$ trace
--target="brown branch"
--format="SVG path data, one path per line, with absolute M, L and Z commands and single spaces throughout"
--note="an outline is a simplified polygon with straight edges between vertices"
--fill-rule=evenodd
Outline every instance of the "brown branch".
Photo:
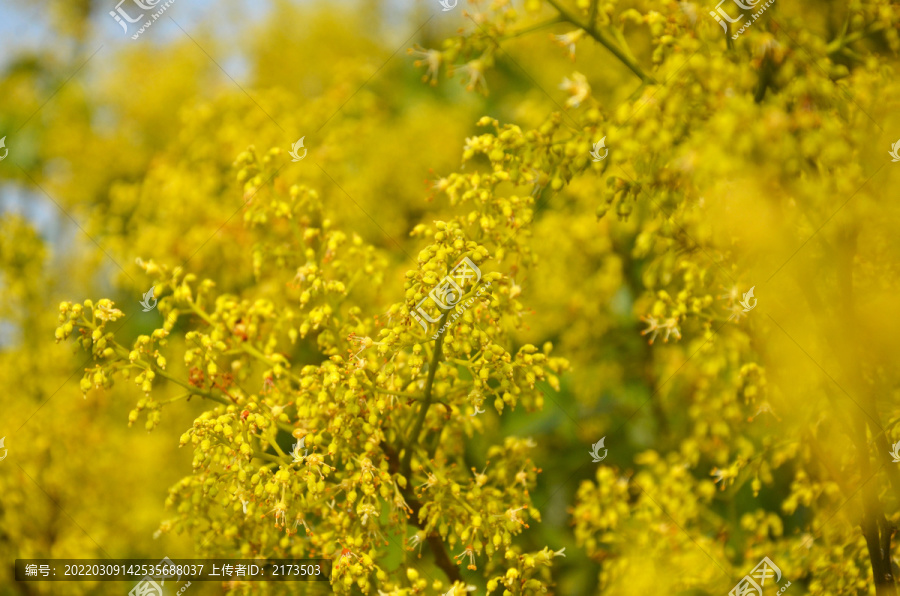
M 427 536 L 426 540 L 433 554 L 435 563 L 447 576 L 451 582 L 462 581 L 460 570 L 450 559 L 440 535 L 431 531 Z M 420 512 L 422 508 L 422 504 L 406 490 L 401 488 L 400 492 L 412 511 L 411 516 L 412 521 L 419 528 L 425 531 L 426 525 L 420 518 Z M 400 467 L 396 451 L 388 443 L 382 443 L 381 448 L 387 458 L 391 474 L 399 473 Z M 411 478 L 407 477 L 408 483 Z
M 450 582 L 462 581 L 461 574 L 459 568 L 449 557 L 447 553 L 441 536 L 436 533 L 432 532 L 427 535 L 427 542 L 433 554 L 435 563 L 447 576 Z M 419 521 L 418 517 L 422 505 L 416 499 L 403 495 L 413 512 L 413 518 L 417 526 L 424 530 L 424 523 Z
M 864 518 L 860 525 L 867 544 L 877 596 L 896 596 L 897 592 L 893 577 L 890 550 L 891 531 L 880 509 L 875 486 L 870 486 L 868 482 L 863 491 L 863 504 Z
M 884 514 L 884 508 L 878 496 L 878 480 L 876 476 L 871 483 L 867 481 L 863 489 L 864 513 L 865 519 L 862 528 L 867 543 L 877 596 L 896 596 L 897 592 L 893 576 L 890 546 L 892 532 Z M 853 265 L 858 246 L 859 229 L 853 228 L 839 235 L 844 249 L 838 253 L 836 260 L 838 282 L 840 291 L 838 299 L 843 311 L 852 314 L 856 312 L 855 307 Z M 885 454 L 887 450 L 876 400 L 868 391 L 862 398 L 860 406 L 868 417 L 859 422 L 858 439 L 859 456 L 863 465 L 864 477 L 869 478 L 873 475 L 877 476 L 880 468 L 878 461 L 884 458 L 884 454 L 874 460 L 874 475 L 871 471 L 873 465 L 865 439 L 867 426 L 872 436 L 876 436 L 876 446 L 880 446 L 878 438 L 884 443 Z M 888 476 L 891 481 L 896 481 L 896 469 L 889 468 Z M 850 320 L 845 320 L 844 325 L 848 324 Z M 855 358 L 859 354 L 852 354 Z
M 838 414 L 838 418 L 856 448 L 856 465 L 866 482 L 861 490 L 862 508 L 862 518 L 859 525 L 867 545 L 877 596 L 898 596 L 892 570 L 891 545 L 893 529 L 886 519 L 883 506 L 878 497 L 878 474 L 883 465 L 879 465 L 889 451 L 875 397 L 867 392 L 858 402 L 841 388 L 847 399 L 839 402 L 827 389 L 824 393 Z M 850 347 L 835 342 L 833 338 L 841 335 L 846 336 L 854 331 L 855 298 L 853 292 L 853 269 L 859 233 L 857 229 L 852 229 L 839 235 L 843 250 L 837 250 L 821 239 L 828 251 L 835 256 L 840 311 L 851 315 L 835 321 L 829 321 L 824 335 L 835 354 L 845 356 L 838 358 L 846 377 L 856 380 L 859 376 L 857 367 L 849 368 L 848 362 L 860 362 L 862 354 Z M 811 283 L 801 285 L 811 305 L 821 304 L 822 300 Z M 887 473 L 890 483 L 896 488 L 900 481 L 900 473 L 888 464 Z M 873 461 L 866 439 L 867 435 L 873 436 L 877 455 Z M 859 410 L 841 408 L 848 400 L 853 402 Z

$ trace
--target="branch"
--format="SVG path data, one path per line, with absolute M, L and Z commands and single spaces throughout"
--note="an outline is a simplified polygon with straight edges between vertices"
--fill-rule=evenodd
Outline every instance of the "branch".
M 254 449 L 252 452 L 253 457 L 265 460 L 282 465 L 290 465 L 286 461 L 274 455 L 256 450 Z
M 451 583 L 462 580 L 459 568 L 452 562 L 447 553 L 441 535 L 427 531 L 425 523 L 419 519 L 422 504 L 405 490 L 401 488 L 400 492 L 412 511 L 411 518 L 414 524 L 419 528 L 427 532 L 426 540 L 433 554 L 435 563 L 447 576 Z M 388 460 L 389 468 L 392 474 L 398 473 L 399 469 L 396 453 L 388 443 L 381 443 L 381 447 Z
M 458 581 L 462 583 L 462 579 L 459 568 L 451 561 L 445 549 L 442 538 L 437 533 L 429 533 L 426 539 L 434 556 L 435 563 L 447 576 L 451 583 Z M 424 530 L 424 524 L 418 521 L 419 512 L 422 506 L 416 499 L 405 497 L 409 506 L 413 511 L 414 520 L 417 526 Z
M 529 33 L 545 28 L 564 21 L 564 20 L 560 15 L 547 20 L 539 22 L 533 25 L 514 31 L 502 36 L 498 37 L 498 41 L 503 41 L 516 38 Z
M 651 76 L 645 73 L 641 67 L 631 58 L 609 37 L 594 27 L 593 22 L 585 23 L 581 22 L 576 16 L 560 5 L 559 0 L 547 0 L 557 11 L 563 20 L 568 22 L 577 27 L 582 29 L 614 55 L 645 83 L 656 83 L 655 79 Z
M 199 388 L 189 384 L 174 376 L 167 373 L 155 363 L 146 361 L 139 361 L 136 365 L 148 370 L 152 370 L 155 374 L 168 380 L 184 388 L 193 395 L 197 395 L 224 405 L 232 405 L 233 401 L 229 400 L 222 396 L 218 390 L 216 392 Z M 129 361 L 129 351 L 124 347 L 120 345 L 116 342 L 112 342 L 112 346 L 119 356 L 125 361 Z
M 596 21 L 597 11 L 598 13 L 599 0 L 591 0 L 590 10 L 589 8 L 588 24 L 592 27 L 594 27 Z
M 173 376 L 166 373 L 160 368 L 154 364 L 150 365 L 156 374 L 186 389 L 192 393 L 224 405 L 233 405 L 234 402 L 218 394 L 221 392 L 201 389 L 190 385 Z
M 433 385 L 436 372 L 439 365 L 442 354 L 442 346 L 445 335 L 441 334 L 435 342 L 434 352 L 429 367 L 428 375 L 424 392 L 424 400 L 418 417 L 409 436 L 406 441 L 405 448 L 406 451 L 401 464 L 401 469 L 404 476 L 410 477 L 412 453 L 414 445 L 418 442 L 418 437 L 424 424 L 427 413 L 432 401 Z M 442 316 L 438 324 L 438 329 L 443 327 L 450 313 L 449 309 Z
M 871 25 L 861 30 L 857 31 L 848 35 L 843 34 L 839 37 L 831 41 L 825 48 L 828 56 L 839 52 L 849 44 L 869 36 L 875 33 L 882 31 L 885 27 L 878 25 Z
M 877 495 L 877 488 L 867 481 L 862 489 L 863 513 L 863 518 L 860 524 L 866 542 L 875 585 L 876 596 L 897 596 L 892 570 L 890 547 L 891 537 L 891 530 L 887 521 L 884 517 Z M 864 458 L 864 470 L 867 477 L 870 471 L 868 453 L 862 453 L 860 458 Z

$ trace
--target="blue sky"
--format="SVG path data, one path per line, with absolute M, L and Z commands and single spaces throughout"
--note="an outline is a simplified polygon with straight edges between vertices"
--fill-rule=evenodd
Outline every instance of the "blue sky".
M 13 0 L 0 0 L 0 38 L 3 50 L 0 54 L 0 69 L 4 68 L 11 58 L 23 51 L 39 49 L 55 36 L 49 26 L 48 8 L 42 3 L 20 2 Z M 226 28 L 235 24 L 244 25 L 258 21 L 265 17 L 273 4 L 273 0 L 176 0 L 166 11 L 183 26 L 191 26 L 190 30 L 201 23 Z M 92 16 L 93 26 L 90 39 L 104 43 L 117 44 L 133 41 L 124 34 L 119 26 L 107 13 L 115 8 L 120 0 L 99 0 Z M 385 3 L 387 21 L 397 23 L 409 9 L 416 5 L 421 5 L 422 0 L 390 0 Z M 177 28 L 171 23 L 165 20 L 154 23 L 154 38 L 159 39 L 178 33 Z M 338 10 L 345 10 L 340 4 L 353 3 L 331 0 L 318 0 L 330 4 Z M 292 0 L 298 4 L 313 2 L 317 0 Z M 123 6 L 127 11 L 131 2 L 127 1 Z M 225 13 L 231 16 L 222 18 Z
M 36 51 L 47 45 L 57 37 L 50 27 L 50 17 L 46 15 L 48 8 L 40 4 L 24 3 L 15 3 L 11 0 L 0 0 L 0 38 L 3 50 L 0 54 L 0 69 L 5 68 L 17 55 Z M 226 2 L 212 0 L 177 0 L 165 11 L 189 31 L 199 24 L 212 25 L 225 32 L 235 19 L 220 18 L 224 10 L 231 15 L 239 14 L 241 24 L 249 24 L 265 17 L 273 3 L 269 0 L 233 0 Z M 97 4 L 91 19 L 92 26 L 89 36 L 90 41 L 113 47 L 134 41 L 123 33 L 119 26 L 107 13 L 116 7 L 118 0 L 103 0 Z M 181 34 L 177 27 L 166 18 L 153 23 L 153 35 L 147 37 L 150 43 L 162 41 Z M 129 0 L 123 8 L 128 10 L 134 7 Z

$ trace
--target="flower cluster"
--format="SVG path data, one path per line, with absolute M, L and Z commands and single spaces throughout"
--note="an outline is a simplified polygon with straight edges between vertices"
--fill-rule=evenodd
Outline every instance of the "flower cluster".
M 138 261 L 155 288 L 164 325 L 124 346 L 109 325 L 124 315 L 108 300 L 60 305 L 59 341 L 75 335 L 97 362 L 82 379 L 83 392 L 111 388 L 117 378 L 134 380 L 144 394 L 129 416 L 130 424 L 146 413 L 148 431 L 159 423 L 162 408 L 177 400 L 197 397 L 211 403 L 180 440 L 193 450 L 193 474 L 172 487 L 167 503 L 177 514 L 161 526 L 160 531 L 191 531 L 208 552 L 274 557 L 335 556 L 334 585 L 368 591 L 375 577 L 383 588 L 401 587 L 378 563 L 380 551 L 405 536 L 407 523 L 416 528 L 409 545 L 452 550 L 459 544 L 467 545 L 458 561 L 475 570 L 480 557 L 494 558 L 509 550 L 512 538 L 528 527 L 527 519 L 541 519 L 528 498 L 539 471 L 531 460 L 532 441 L 512 438 L 488 450 L 485 470 L 468 473 L 458 435 L 482 429 L 483 422 L 469 416 L 474 392 L 501 413 L 508 407 L 542 408 L 542 382 L 559 389 L 558 375 L 567 368 L 566 360 L 551 356 L 552 346 L 514 345 L 508 331 L 522 326 L 521 291 L 502 270 L 506 261 L 527 254 L 523 238 L 504 246 L 509 233 L 528 228 L 530 199 L 518 203 L 493 195 L 499 180 L 458 178 L 463 202 L 478 197 L 471 213 L 415 229 L 412 235 L 430 240 L 406 275 L 405 298 L 388 307 L 386 319 L 363 301 L 380 282 L 385 257 L 358 237 L 340 231 L 324 211 L 317 192 L 305 186 L 283 184 L 276 172 L 280 152 L 274 148 L 260 160 L 252 147 L 234 161 L 247 203 L 243 221 L 255 239 L 247 265 L 265 292 L 249 295 L 219 292 L 215 281 L 153 261 Z M 480 267 L 498 268 L 483 275 L 492 288 L 436 341 L 408 316 L 411 309 L 464 256 Z M 156 396 L 166 386 L 179 386 L 181 394 L 163 401 Z M 431 314 L 445 320 L 451 312 L 438 310 Z

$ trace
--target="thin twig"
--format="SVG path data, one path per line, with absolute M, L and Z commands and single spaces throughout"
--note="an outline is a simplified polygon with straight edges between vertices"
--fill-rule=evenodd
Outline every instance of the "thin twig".
M 552 18 L 518 30 L 510 32 L 510 33 L 497 38 L 498 41 L 503 41 L 516 38 L 521 36 L 565 21 L 559 14 L 558 16 Z
M 410 467 L 413 449 L 418 440 L 419 435 L 424 424 L 432 399 L 434 378 L 441 359 L 443 342 L 445 335 L 442 334 L 436 341 L 432 358 L 429 369 L 424 392 L 425 397 L 418 417 L 409 436 L 406 441 L 405 448 L 406 451 L 401 464 L 401 469 L 403 474 L 408 477 L 410 474 Z M 450 313 L 449 309 L 442 316 L 438 324 L 439 329 L 443 327 Z
M 609 37 L 594 27 L 592 23 L 583 23 L 573 14 L 566 9 L 556 0 L 547 0 L 557 11 L 564 20 L 582 29 L 614 55 L 644 82 L 656 83 L 655 79 L 651 76 L 644 72 L 642 68 L 632 59 Z

